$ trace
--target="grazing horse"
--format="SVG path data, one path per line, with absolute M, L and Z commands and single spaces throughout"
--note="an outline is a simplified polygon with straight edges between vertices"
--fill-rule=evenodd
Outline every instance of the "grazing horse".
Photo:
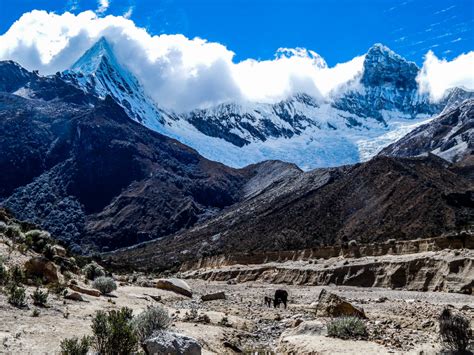
M 264 299 L 265 306 L 266 304 L 268 307 L 272 307 L 271 306 L 273 299 L 271 297 L 265 296 Z
M 275 295 L 274 297 L 273 304 L 276 309 L 277 305 L 279 307 L 282 302 L 286 310 L 287 307 L 288 293 L 286 290 L 283 290 L 279 289 L 275 291 Z

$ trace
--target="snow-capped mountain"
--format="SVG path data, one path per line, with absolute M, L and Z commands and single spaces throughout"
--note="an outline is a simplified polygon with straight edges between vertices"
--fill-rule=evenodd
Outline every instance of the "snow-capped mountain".
M 102 37 L 73 64 L 70 69 L 63 73 L 63 79 L 81 88 L 85 91 L 101 98 L 105 98 L 109 94 L 119 104 L 123 107 L 132 118 L 146 126 L 158 131 L 165 123 L 165 118 L 170 119 L 166 112 L 162 111 L 144 91 L 137 79 L 117 61 L 116 57 L 108 41 Z
M 465 91 L 461 89 L 456 89 L 451 93 L 446 109 L 437 117 L 428 123 L 419 127 L 408 134 L 398 141 L 383 149 L 380 154 L 389 156 L 406 157 L 424 155 L 431 153 L 439 156 L 448 161 L 455 162 L 462 160 L 465 157 L 474 153 L 474 93 Z M 459 104 L 459 101 L 462 97 L 467 98 Z
M 363 71 L 359 77 L 355 78 L 352 82 L 347 84 L 347 89 L 335 98 L 334 106 L 344 111 L 350 112 L 360 117 L 372 117 L 384 123 L 394 115 L 402 115 L 406 117 L 415 118 L 419 115 L 432 115 L 440 112 L 443 106 L 434 104 L 429 99 L 428 95 L 419 93 L 416 78 L 420 70 L 416 64 L 405 59 L 381 44 L 375 44 L 367 53 L 364 60 Z
M 429 98 L 418 93 L 416 79 L 419 69 L 415 64 L 406 60 L 380 44 L 374 45 L 366 54 L 362 73 L 332 94 L 330 99 L 317 99 L 304 93 L 296 94 L 278 103 L 228 102 L 212 107 L 179 114 L 161 107 L 148 96 L 133 74 L 117 61 L 111 45 L 103 37 L 79 59 L 70 69 L 63 73 L 63 78 L 86 91 L 102 98 L 109 94 L 118 104 L 124 107 L 132 118 L 151 129 L 177 139 L 194 148 L 207 158 L 232 166 L 238 167 L 268 159 L 284 160 L 298 164 L 303 169 L 325 166 L 333 166 L 366 160 L 378 153 L 383 147 L 395 141 L 442 109 L 442 105 L 430 103 Z M 324 64 L 323 59 L 318 56 L 320 65 Z

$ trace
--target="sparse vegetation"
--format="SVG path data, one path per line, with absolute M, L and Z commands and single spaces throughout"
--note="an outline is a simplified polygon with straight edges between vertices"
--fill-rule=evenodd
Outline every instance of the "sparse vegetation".
M 36 307 L 32 312 L 32 317 L 39 317 L 40 313 L 40 312 Z
M 25 274 L 23 270 L 20 266 L 16 265 L 14 266 L 13 266 L 10 272 L 10 281 L 16 285 L 23 283 L 25 280 Z
M 31 296 L 31 297 L 33 300 L 33 304 L 36 306 L 45 307 L 47 302 L 48 294 L 48 292 L 41 291 L 39 288 L 36 288 L 36 289 Z
M 26 297 L 25 288 L 17 285 L 18 284 L 12 283 L 8 288 L 8 302 L 14 306 L 20 308 L 26 306 Z
M 90 280 L 95 280 L 96 278 L 105 276 L 105 272 L 103 268 L 101 266 L 94 262 L 93 262 L 83 267 L 83 272 L 86 278 Z
M 113 279 L 109 277 L 102 276 L 95 279 L 92 284 L 93 288 L 97 289 L 98 290 L 103 294 L 108 294 L 117 289 L 117 285 Z
M 161 306 L 157 305 L 149 308 L 134 318 L 133 323 L 135 329 L 140 340 L 143 341 L 148 338 L 156 331 L 168 328 L 171 321 L 167 311 Z
M 355 317 L 340 317 L 331 321 L 327 326 L 328 336 L 337 338 L 346 339 L 366 339 L 368 335 L 365 323 L 359 318 Z
M 232 326 L 227 316 L 224 316 L 219 322 L 218 324 L 225 327 L 230 327 Z
M 9 273 L 6 267 L 3 262 L 3 260 L 0 256 L 0 285 L 5 285 L 9 282 L 10 276 L 9 278 Z
M 470 323 L 469 319 L 459 314 L 453 314 L 449 308 L 445 308 L 442 312 L 439 318 L 439 327 L 441 339 L 444 345 L 447 349 L 462 353 L 467 349 L 471 335 Z
M 62 355 L 86 355 L 89 351 L 91 344 L 91 340 L 89 336 L 85 336 L 80 339 L 76 337 L 71 338 L 62 340 L 60 344 L 61 352 Z
M 94 336 L 92 341 L 94 349 L 101 354 L 129 354 L 136 350 L 138 342 L 138 338 L 137 333 L 132 323 L 133 318 L 131 309 L 124 307 L 119 310 L 112 310 L 108 312 L 100 311 L 96 312 L 95 316 L 92 322 L 92 328 Z

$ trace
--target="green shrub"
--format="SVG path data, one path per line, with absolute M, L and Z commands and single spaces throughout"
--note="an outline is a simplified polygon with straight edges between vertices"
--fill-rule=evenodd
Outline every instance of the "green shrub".
M 91 344 L 91 337 L 85 336 L 81 339 L 75 337 L 67 339 L 62 340 L 60 344 L 61 352 L 62 355 L 86 355 L 89 351 Z
M 119 310 L 112 310 L 107 312 L 101 311 L 97 311 L 92 322 L 93 338 L 93 345 L 96 351 L 101 354 L 130 354 L 136 350 L 138 342 L 138 337 L 132 323 L 133 318 L 131 309 L 124 307 Z
M 158 305 L 150 307 L 140 314 L 134 318 L 133 323 L 135 329 L 139 338 L 142 342 L 151 336 L 154 332 L 159 330 L 166 329 L 170 324 L 171 320 L 167 311 L 163 307 Z
M 26 299 L 25 288 L 13 283 L 9 286 L 8 291 L 8 302 L 14 306 L 20 308 L 26 306 Z
M 439 318 L 439 329 L 442 342 L 447 349 L 462 353 L 465 351 L 469 343 L 471 337 L 470 320 L 460 314 L 453 314 L 449 308 L 445 308 L 442 312 Z
M 32 312 L 32 317 L 39 317 L 40 313 L 40 312 L 36 307 Z
M 0 285 L 5 285 L 9 282 L 10 278 L 9 272 L 8 271 L 6 267 L 3 263 L 3 261 L 0 257 Z
M 17 225 L 8 225 L 6 230 L 5 232 L 5 236 L 16 242 L 19 242 L 24 241 L 24 237 L 25 237 L 21 230 L 21 228 Z
M 108 294 L 117 289 L 117 285 L 113 279 L 109 277 L 102 276 L 95 279 L 92 284 L 92 287 L 98 290 L 103 294 Z
M 101 266 L 94 262 L 93 262 L 83 267 L 83 272 L 86 278 L 90 280 L 94 280 L 99 277 L 105 276 L 105 271 Z
M 0 221 L 0 233 L 4 234 L 7 231 L 8 227 L 6 223 L 2 221 Z
M 368 335 L 366 327 L 364 322 L 360 318 L 354 317 L 340 317 L 331 321 L 327 326 L 328 336 L 337 338 L 346 339 L 366 339 Z
M 20 284 L 24 282 L 25 280 L 25 274 L 23 270 L 20 266 L 16 265 L 14 266 L 13 266 L 10 272 L 10 280 L 15 284 Z
M 33 298 L 33 303 L 35 306 L 39 306 L 43 307 L 46 306 L 48 296 L 48 292 L 41 291 L 39 288 L 36 288 L 36 289 L 31 296 L 32 300 Z
M 41 253 L 46 244 L 51 243 L 52 239 L 49 233 L 45 231 L 35 229 L 29 231 L 25 233 L 25 241 L 27 245 L 35 251 Z

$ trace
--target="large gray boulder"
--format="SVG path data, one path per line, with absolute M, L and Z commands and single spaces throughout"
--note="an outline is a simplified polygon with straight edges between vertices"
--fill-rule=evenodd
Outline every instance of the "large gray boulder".
M 178 355 L 201 355 L 201 346 L 197 340 L 188 336 L 168 331 L 161 331 L 156 333 L 150 338 L 144 341 L 142 345 L 147 354 L 155 354 Z
M 26 262 L 24 266 L 26 273 L 28 277 L 37 277 L 43 280 L 47 283 L 59 283 L 59 271 L 57 266 L 46 258 L 41 256 L 38 257 L 33 257 Z
M 320 293 L 317 306 L 316 307 L 316 315 L 323 317 L 335 317 L 352 316 L 362 318 L 366 318 L 364 310 L 353 305 L 343 298 L 333 293 L 328 292 L 325 288 Z
M 183 295 L 187 297 L 192 297 L 192 293 L 191 289 L 188 284 L 184 281 L 180 279 L 174 278 L 170 278 L 166 279 L 159 279 L 156 284 L 157 288 L 174 292 Z

